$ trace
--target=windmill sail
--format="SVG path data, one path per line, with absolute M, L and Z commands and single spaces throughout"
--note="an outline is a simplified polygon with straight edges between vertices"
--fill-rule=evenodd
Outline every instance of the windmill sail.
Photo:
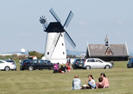
M 73 16 L 73 14 L 71 10 L 64 24 L 64 27 L 68 27 L 69 24 Z
M 43 27 L 44 32 L 48 26 L 48 24 L 45 17 L 43 15 L 42 18 L 41 16 L 39 20 Z
M 57 22 L 61 22 L 61 20 L 60 19 L 54 11 L 55 10 L 51 9 L 49 11 L 56 20 Z
M 77 47 L 76 46 L 76 45 L 70 36 L 67 32 L 65 32 L 65 36 L 66 40 L 70 43 L 73 48 Z

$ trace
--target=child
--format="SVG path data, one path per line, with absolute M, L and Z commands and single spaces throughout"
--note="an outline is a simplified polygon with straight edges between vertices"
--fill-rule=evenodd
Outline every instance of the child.
M 65 73 L 66 71 L 66 69 L 62 64 L 59 70 L 60 73 Z
M 75 90 L 81 89 L 81 80 L 80 80 L 78 75 L 75 75 L 73 80 L 72 83 L 72 89 Z
M 99 77 L 98 81 L 100 81 L 96 84 L 97 88 L 103 88 L 104 86 L 103 82 L 103 78 L 101 77 Z

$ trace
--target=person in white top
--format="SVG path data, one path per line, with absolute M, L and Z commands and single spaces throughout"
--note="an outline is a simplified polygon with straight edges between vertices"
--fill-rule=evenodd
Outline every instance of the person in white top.
M 76 90 L 81 89 L 81 80 L 80 80 L 78 75 L 75 75 L 73 80 L 72 83 L 72 90 Z
M 92 75 L 88 75 L 88 85 L 90 88 L 91 89 L 96 89 L 96 84 L 94 79 Z

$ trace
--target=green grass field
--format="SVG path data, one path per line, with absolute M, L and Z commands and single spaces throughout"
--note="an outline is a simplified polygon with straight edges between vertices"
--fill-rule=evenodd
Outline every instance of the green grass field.
M 47 70 L 23 71 L 10 71 L 8 72 L 4 71 L 0 71 L 0 94 L 133 94 L 133 69 L 127 69 L 126 66 L 127 62 L 115 62 L 114 68 L 106 70 L 102 69 L 83 70 L 73 70 L 69 73 L 61 74 L 53 74 L 52 71 Z M 81 80 L 82 80 L 82 84 L 85 84 L 85 82 L 87 79 L 88 74 L 92 74 L 97 82 L 98 75 L 102 72 L 105 72 L 110 82 L 110 88 L 103 89 L 87 90 L 72 90 L 72 80 L 74 75 L 77 74 L 79 75 Z

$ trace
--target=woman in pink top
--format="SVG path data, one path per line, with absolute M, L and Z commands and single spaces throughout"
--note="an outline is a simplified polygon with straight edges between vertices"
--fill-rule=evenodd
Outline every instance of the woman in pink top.
M 109 87 L 109 83 L 108 79 L 105 74 L 106 73 L 101 73 L 100 76 L 99 80 L 100 78 L 101 80 L 97 83 L 96 84 L 97 88 L 108 88 Z

